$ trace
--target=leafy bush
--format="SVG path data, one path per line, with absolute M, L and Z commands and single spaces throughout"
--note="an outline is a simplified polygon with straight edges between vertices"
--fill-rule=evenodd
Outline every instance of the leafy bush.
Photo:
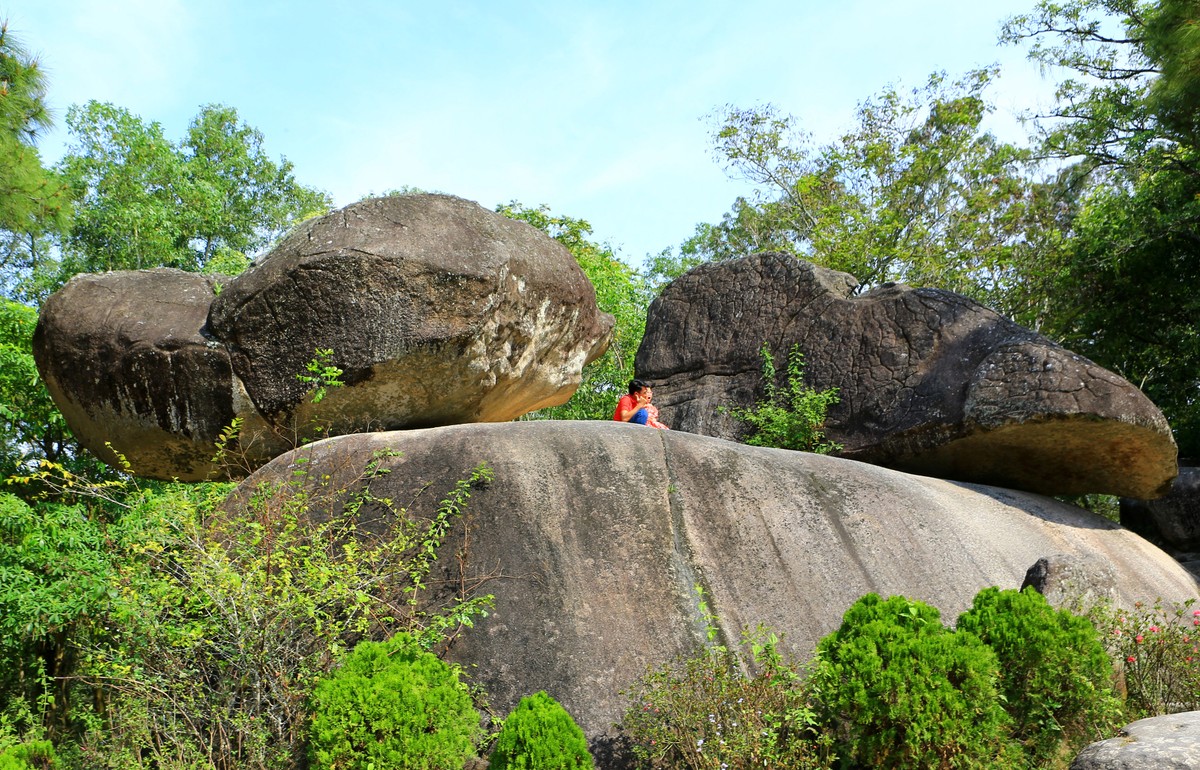
M 480 734 L 480 717 L 457 670 L 421 648 L 410 635 L 402 633 L 383 643 L 363 642 L 347 658 L 343 666 L 318 684 L 312 696 L 312 723 L 310 733 L 310 756 L 314 770 L 456 770 L 474 753 L 475 741 Z
M 591 770 L 594 765 L 584 734 L 567 711 L 553 698 L 543 691 L 522 699 L 515 710 L 505 719 L 489 761 L 489 770 Z
M 761 630 L 746 637 L 757 673 L 745 676 L 738 656 L 724 646 L 710 647 L 673 665 L 650 671 L 626 693 L 632 702 L 620 725 L 633 744 L 633 752 L 644 767 L 660 770 L 684 768 L 691 770 L 738 770 L 769 767 L 778 770 L 805 770 L 828 767 L 831 759 L 827 737 L 818 734 L 807 687 L 797 667 L 784 661 L 777 651 L 777 637 Z
M 881 768 L 919 768 L 1016 767 L 1020 753 L 1007 740 L 1010 719 L 1001 707 L 996 686 L 998 671 L 997 656 L 973 634 L 947 631 L 940 623 L 937 609 L 898 595 L 885 601 L 875 594 L 866 594 L 846 611 L 841 628 L 819 641 L 812 681 L 818 713 L 826 726 L 834 730 L 836 750 L 851 766 Z
M 1111 735 L 1121 715 L 1121 704 L 1111 691 L 1113 669 L 1097 631 L 1086 618 L 1052 608 L 1041 594 L 1031 588 L 1019 591 L 991 587 L 977 594 L 971 608 L 957 619 L 958 632 L 974 633 L 998 655 L 1001 673 L 1000 682 L 1006 710 L 1014 720 L 1013 736 L 1025 746 L 1027 754 L 1039 767 L 1056 760 L 1068 760 L 1084 745 Z
M 828 408 L 839 401 L 837 388 L 819 391 L 805 385 L 803 355 L 797 344 L 789 351 L 786 388 L 778 386 L 774 360 L 765 342 L 760 351 L 763 358 L 763 377 L 767 398 L 748 409 L 734 407 L 727 410 L 734 418 L 749 424 L 752 430 L 745 442 L 750 445 L 780 448 L 826 454 L 842 449 L 841 445 L 826 440 L 823 430 Z
M 1102 606 L 1093 609 L 1092 617 L 1098 628 L 1102 629 L 1106 648 L 1114 662 L 1123 672 L 1126 691 L 1126 715 L 1129 720 L 1200 709 L 1200 610 L 1192 609 L 1194 602 L 1189 600 L 1175 607 L 1164 606 L 1161 600 L 1151 607 L 1137 602 L 1131 611 Z
M 59 765 L 52 742 L 45 740 L 36 740 L 24 742 L 0 751 L 0 770 L 55 770 Z
M 120 536 L 107 541 L 117 549 L 108 572 L 100 574 L 103 600 L 96 623 L 107 631 L 71 639 L 82 664 L 69 680 L 92 689 L 88 700 L 76 696 L 74 718 L 82 736 L 78 748 L 87 768 L 119 768 L 140 757 L 160 768 L 292 768 L 302 758 L 308 720 L 308 700 L 318 681 L 359 641 L 383 639 L 398 630 L 410 631 L 419 644 L 434 649 L 487 610 L 491 597 L 472 595 L 471 586 L 439 583 L 435 592 L 426 585 L 450 526 L 461 516 L 473 488 L 492 478 L 488 466 L 480 466 L 439 501 L 428 497 L 432 511 L 419 514 L 371 493 L 373 480 L 387 473 L 387 452 L 358 472 L 346 467 L 339 481 L 306 473 L 303 452 L 295 457 L 296 471 L 287 483 L 259 486 L 227 502 L 228 485 L 166 485 L 127 494 Z

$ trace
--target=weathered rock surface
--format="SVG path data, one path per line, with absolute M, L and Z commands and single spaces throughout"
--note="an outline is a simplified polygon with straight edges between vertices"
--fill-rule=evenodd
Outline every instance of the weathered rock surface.
M 1087 555 L 1054 554 L 1039 559 L 1028 571 L 1020 588 L 1032 587 L 1044 596 L 1054 606 L 1075 608 L 1090 608 L 1101 604 L 1118 602 L 1118 589 L 1117 576 L 1110 563 L 1105 559 Z
M 462 199 L 441 195 L 413 195 L 366 200 L 310 222 L 281 242 L 260 264 L 233 280 L 213 303 L 209 321 L 214 334 L 230 347 L 235 370 L 261 413 L 305 417 L 306 386 L 294 377 L 313 357 L 315 347 L 330 349 L 352 387 L 331 392 L 321 407 L 322 419 L 333 422 L 335 433 L 388 428 L 509 420 L 536 409 L 565 402 L 578 386 L 583 365 L 604 351 L 614 320 L 596 308 L 594 289 L 567 249 L 542 232 Z
M 567 250 L 542 232 L 461 199 L 442 195 L 416 195 L 367 200 L 301 226 L 256 265 L 215 292 L 216 279 L 166 270 L 77 277 L 42 307 L 34 355 L 55 399 L 83 444 L 110 463 L 116 450 L 128 459 L 135 474 L 157 478 L 204 479 L 216 470 L 209 463 L 219 431 L 236 415 L 244 420 L 236 446 L 252 468 L 311 437 L 383 429 L 508 420 L 537 409 L 565 402 L 580 384 L 582 366 L 605 350 L 614 320 L 597 310 L 594 289 Z M 308 399 L 309 384 L 296 379 L 321 348 L 334 351 L 328 363 L 343 369 L 344 388 L 332 388 L 318 405 Z
M 1189 466 L 1180 466 L 1178 475 L 1165 496 L 1155 500 L 1142 500 L 1122 499 L 1120 513 L 1122 523 L 1134 531 L 1172 551 L 1191 552 L 1200 551 L 1200 468 Z
M 1092 744 L 1077 756 L 1070 766 L 1071 770 L 1200 770 L 1200 712 L 1194 711 L 1144 719 L 1134 722 L 1122 729 L 1117 737 Z
M 1110 565 L 1120 601 L 1196 598 L 1198 584 L 1177 563 L 1138 536 L 1094 514 L 1033 494 L 915 476 L 839 458 L 746 446 L 698 435 L 606 422 L 534 422 L 352 435 L 319 442 L 278 458 L 242 483 L 242 491 L 268 480 L 286 481 L 302 466 L 312 478 L 352 479 L 381 448 L 398 450 L 402 455 L 384 461 L 391 472 L 372 481 L 373 493 L 406 502 L 431 481 L 410 510 L 418 516 L 480 461 L 492 464 L 495 481 L 474 491 L 468 507 L 469 539 L 458 533 L 443 545 L 448 555 L 465 546 L 467 580 L 491 576 L 478 590 L 496 595 L 495 609 L 457 640 L 450 655 L 473 671 L 498 713 L 506 713 L 523 696 L 544 688 L 566 706 L 593 740 L 610 731 L 627 705 L 620 693 L 647 669 L 695 649 L 706 637 L 694 587 L 701 584 L 725 638 L 735 642 L 742 628 L 762 623 L 785 633 L 784 646 L 791 655 L 808 656 L 818 639 L 835 628 L 852 602 L 867 592 L 902 594 L 931 603 L 951 623 L 986 585 L 1016 588 L 1037 559 L 1053 554 L 1084 557 Z M 447 556 L 444 578 L 456 580 L 458 566 Z
M 1136 387 L 1114 374 L 962 296 L 943 291 L 889 284 L 854 297 L 855 278 L 779 254 L 767 253 L 700 266 L 671 283 L 650 307 L 647 331 L 636 360 L 636 371 L 653 384 L 663 420 L 678 430 L 726 438 L 741 438 L 746 428 L 718 409 L 722 406 L 750 407 L 762 395 L 760 346 L 768 344 L 782 373 L 789 349 L 798 344 L 805 357 L 807 382 L 817 389 L 839 388 L 841 401 L 828 411 L 827 436 L 844 446 L 841 456 L 921 474 L 1006 486 L 1049 494 L 1104 493 L 1149 498 L 1164 494 L 1176 472 L 1176 448 L 1164 416 Z
M 229 279 L 158 268 L 154 270 L 77 276 L 44 303 L 35 333 L 33 350 L 43 381 L 75 435 L 84 446 L 110 465 L 119 466 L 114 450 L 123 454 L 137 472 L 162 478 L 202 479 L 210 472 L 215 440 L 237 413 L 232 395 L 236 386 L 228 352 L 204 330 L 215 284 Z

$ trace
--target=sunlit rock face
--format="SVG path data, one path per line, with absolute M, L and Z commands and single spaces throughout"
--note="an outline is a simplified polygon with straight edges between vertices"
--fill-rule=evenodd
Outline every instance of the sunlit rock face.
M 55 398 L 85 445 L 111 463 L 121 454 L 139 476 L 193 480 L 227 472 L 210 463 L 220 431 L 238 416 L 242 427 L 232 443 L 240 468 L 252 468 L 312 437 L 372 430 L 509 420 L 531 411 L 565 402 L 580 384 L 582 367 L 605 350 L 614 320 L 597 309 L 593 288 L 567 249 L 540 231 L 450 195 L 415 195 L 366 200 L 302 225 L 248 271 L 231 280 L 162 270 L 77 277 L 44 305 L 34 354 Z M 298 378 L 320 350 L 333 351 L 323 364 L 341 368 L 344 387 L 330 389 L 318 404 L 309 397 L 312 384 Z
M 828 411 L 827 436 L 844 446 L 841 456 L 921 474 L 1006 486 L 1049 494 L 1105 493 L 1150 499 L 1165 493 L 1176 473 L 1176 448 L 1164 415 L 1133 384 L 965 297 L 950 292 L 889 284 L 856 296 L 853 276 L 824 269 L 783 254 L 765 253 L 697 267 L 667 286 L 651 306 L 644 339 L 636 359 L 636 372 L 653 384 L 663 420 L 677 429 L 731 439 L 743 438 L 746 428 L 720 407 L 749 407 L 763 397 L 761 346 L 768 345 L 782 374 L 789 350 L 796 344 L 805 356 L 806 382 L 817 389 L 838 388 L 840 401 Z
M 808 453 L 752 447 L 704 436 L 606 421 L 520 421 L 341 436 L 281 456 L 242 483 L 228 505 L 244 505 L 262 485 L 306 479 L 313 493 L 349 486 L 348 498 L 365 482 L 375 497 L 390 499 L 417 518 L 433 516 L 440 498 L 482 461 L 491 465 L 494 481 L 472 490 L 464 517 L 446 537 L 428 584 L 451 607 L 462 587 L 495 597 L 494 608 L 456 637 L 448 652 L 486 693 L 495 713 L 508 713 L 526 695 L 543 689 L 566 706 L 597 747 L 630 704 L 622 693 L 647 671 L 704 647 L 710 624 L 735 649 L 742 630 L 764 624 L 782 636 L 781 652 L 802 659 L 810 656 L 818 640 L 838 626 L 846 609 L 864 593 L 900 594 L 932 604 L 952 624 L 984 586 L 1018 589 L 1032 566 L 1046 558 L 1089 565 L 1083 590 L 1101 589 L 1122 607 L 1138 601 L 1182 601 L 1200 596 L 1195 579 L 1167 554 L 1111 521 L 1046 497 L 1005 489 L 916 476 L 868 464 Z M 366 538 L 394 524 L 397 513 L 372 507 L 357 530 Z M 698 608 L 697 585 L 703 587 L 708 614 Z M 388 471 L 362 480 L 366 466 Z M 1069 603 L 1077 595 L 1058 592 Z

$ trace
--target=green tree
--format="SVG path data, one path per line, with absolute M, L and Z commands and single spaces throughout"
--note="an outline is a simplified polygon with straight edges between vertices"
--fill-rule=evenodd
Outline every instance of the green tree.
M 61 414 L 53 403 L 37 371 L 32 354 L 32 335 L 37 319 L 37 310 L 12 300 L 0 299 L 0 480 L 21 471 L 31 470 L 31 463 L 44 459 L 58 463 L 69 446 L 70 433 Z
M 53 124 L 45 103 L 46 79 L 38 61 L 28 53 L 9 29 L 7 22 L 0 22 L 0 291 L 9 296 L 19 292 L 20 281 L 49 257 L 49 236 L 64 230 L 69 221 L 71 208 L 68 189 L 60 177 L 43 166 L 35 144 L 41 133 Z
M 625 393 L 628 383 L 634 376 L 634 359 L 644 333 L 649 296 L 643 280 L 635 270 L 620 260 L 609 246 L 599 244 L 588 239 L 592 231 L 589 223 L 582 219 L 553 215 L 548 207 L 528 208 L 515 201 L 496 207 L 499 213 L 541 229 L 567 247 L 594 287 L 599 310 L 613 315 L 615 320 L 612 340 L 605 354 L 584 368 L 582 385 L 565 405 L 539 411 L 537 417 L 552 419 L 609 419 L 618 398 Z
M 1032 12 L 1007 21 L 1002 39 L 1027 46 L 1030 59 L 1067 75 L 1058 86 L 1056 105 L 1038 120 L 1041 154 L 1072 164 L 1071 173 L 1087 185 L 1071 215 L 1069 230 L 1043 290 L 1049 334 L 1142 387 L 1171 421 L 1182 456 L 1200 457 L 1200 338 L 1194 320 L 1200 316 L 1200 298 L 1188 289 L 1200 275 L 1200 144 L 1195 122 L 1200 72 L 1194 65 L 1200 55 L 1195 0 L 1074 0 L 1067 2 L 1041 1 Z
M 1046 189 L 1032 182 L 1030 153 L 984 132 L 981 124 L 992 109 L 984 94 L 996 70 L 976 70 L 955 81 L 935 73 L 923 87 L 905 94 L 893 86 L 858 105 L 855 128 L 835 141 L 818 147 L 794 117 L 782 115 L 774 108 L 726 108 L 714 137 L 716 153 L 732 174 L 756 185 L 752 199 L 740 199 L 720 225 L 701 225 L 694 237 L 682 246 L 679 259 L 722 259 L 768 249 L 789 252 L 819 264 L 854 274 L 865 287 L 895 280 L 959 291 L 1001 308 L 1019 301 L 1022 270 L 1042 244 L 1043 224 L 1051 210 Z M 652 263 L 655 278 L 671 273 L 670 259 Z
M 292 176 L 293 165 L 284 158 L 277 164 L 265 153 L 263 134 L 241 122 L 233 108 L 207 104 L 191 124 L 184 139 L 177 144 L 167 140 L 159 123 L 147 123 L 126 109 L 93 101 L 69 111 L 67 121 L 75 142 L 61 163 L 62 172 L 71 180 L 81 204 L 68 242 L 60 282 L 74 273 L 167 266 L 198 272 L 219 256 L 250 253 L 261 248 L 298 221 L 329 209 L 328 195 L 299 185 Z

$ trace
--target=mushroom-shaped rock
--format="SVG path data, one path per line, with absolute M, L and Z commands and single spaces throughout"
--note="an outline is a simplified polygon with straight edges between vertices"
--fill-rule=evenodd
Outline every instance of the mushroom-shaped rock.
M 507 421 L 533 410 L 565 402 L 580 384 L 582 366 L 605 351 L 613 318 L 598 311 L 593 287 L 568 251 L 544 233 L 462 199 L 441 195 L 408 195 L 365 200 L 309 222 L 278 244 L 257 266 L 234 279 L 213 302 L 209 320 L 214 335 L 229 347 L 234 367 L 256 408 L 272 422 L 289 421 L 302 428 L 315 419 L 334 434 L 384 428 L 421 427 L 470 422 Z M 307 399 L 308 385 L 297 378 L 319 349 L 333 351 L 328 363 L 343 369 L 346 388 L 331 390 L 318 406 Z
M 308 480 L 315 499 L 341 488 L 351 496 L 365 482 L 374 496 L 405 503 L 405 516 L 433 517 L 440 497 L 481 462 L 489 462 L 495 480 L 472 491 L 464 516 L 446 536 L 428 584 L 444 587 L 448 607 L 463 585 L 496 597 L 492 611 L 455 639 L 448 655 L 468 668 L 498 712 L 507 713 L 527 694 L 544 689 L 565 706 L 593 740 L 610 731 L 630 703 L 621 693 L 648 670 L 704 647 L 710 623 L 734 647 L 742 629 L 765 624 L 782 635 L 781 652 L 801 659 L 810 655 L 818 640 L 840 625 L 844 611 L 864 593 L 900 594 L 927 602 L 951 620 L 969 608 L 976 593 L 987 586 L 1017 589 L 1030 566 L 1046 555 L 1095 561 L 1113 576 L 1117 604 L 1149 601 L 1181 602 L 1199 597 L 1196 582 L 1177 562 L 1138 536 L 1092 513 L 1034 494 L 921 477 L 834 457 L 747 446 L 703 436 L 609 422 L 524 421 L 342 436 L 314 443 L 280 457 L 243 482 L 227 506 L 265 500 L 260 487 Z M 367 539 L 393 523 L 397 514 L 374 507 L 364 513 L 358 531 Z M 696 585 L 702 585 L 713 620 L 697 607 Z
M 1105 493 L 1150 499 L 1165 493 L 1176 473 L 1176 449 L 1166 418 L 1138 389 L 1113 373 L 965 297 L 950 292 L 888 284 L 854 297 L 855 278 L 777 253 L 764 253 L 725 262 L 701 265 L 668 285 L 650 307 L 646 333 L 636 359 L 636 371 L 653 384 L 664 421 L 680 430 L 733 439 L 744 437 L 746 428 L 720 407 L 751 407 L 763 393 L 760 348 L 765 344 L 779 361 L 796 345 L 804 355 L 806 383 L 817 389 L 838 388 L 840 401 L 829 410 L 826 426 L 828 438 L 843 445 L 842 456 L 911 472 L 1054 494 Z

